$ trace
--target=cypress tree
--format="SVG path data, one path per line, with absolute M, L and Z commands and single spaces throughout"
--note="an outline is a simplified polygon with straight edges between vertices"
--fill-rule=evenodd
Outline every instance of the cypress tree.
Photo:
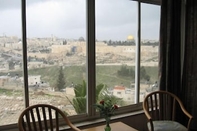
M 59 90 L 65 89 L 65 85 L 66 85 L 65 79 L 62 67 L 61 65 L 59 72 L 59 75 L 58 75 L 55 87 L 56 92 L 57 91 L 61 91 Z

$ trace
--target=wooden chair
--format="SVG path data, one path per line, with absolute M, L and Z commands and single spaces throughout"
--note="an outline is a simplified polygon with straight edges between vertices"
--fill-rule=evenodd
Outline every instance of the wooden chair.
M 60 119 L 63 119 L 66 124 L 72 129 L 75 131 L 82 131 L 73 125 L 67 117 L 64 112 L 59 109 L 58 108 L 51 105 L 45 104 L 36 104 L 25 109 L 20 115 L 18 121 L 18 125 L 19 131 L 49 131 L 59 131 L 60 129 Z
M 169 92 L 163 91 L 154 91 L 146 96 L 143 102 L 143 109 L 148 120 L 147 126 L 149 131 L 188 131 L 190 126 L 191 121 L 193 117 L 187 112 L 182 103 L 180 99 L 175 95 Z M 175 120 L 176 109 L 180 108 L 180 112 L 181 111 L 187 116 L 188 120 L 187 127 L 184 126 Z

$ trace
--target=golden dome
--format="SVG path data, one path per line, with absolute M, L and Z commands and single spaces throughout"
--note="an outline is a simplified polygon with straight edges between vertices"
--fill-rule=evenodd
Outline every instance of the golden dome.
M 134 40 L 134 36 L 130 35 L 127 37 L 127 40 Z

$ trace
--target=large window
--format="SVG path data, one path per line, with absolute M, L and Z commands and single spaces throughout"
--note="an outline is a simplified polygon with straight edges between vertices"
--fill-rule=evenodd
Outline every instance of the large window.
M 102 87 L 106 95 L 115 97 L 120 108 L 120 113 L 131 111 L 141 108 L 141 102 L 146 94 L 157 89 L 156 85 L 158 80 L 157 76 L 158 72 L 158 57 L 160 10 L 159 5 L 144 4 L 128 0 L 55 0 L 36 1 L 32 0 L 20 1 L 2 0 L 0 12 L 1 19 L 0 24 L 0 100 L 0 126 L 10 125 L 16 123 L 19 115 L 25 107 L 31 105 L 39 103 L 45 103 L 54 105 L 66 112 L 73 121 L 77 119 L 80 121 L 95 118 L 95 109 L 92 105 L 102 99 L 104 99 L 103 96 L 98 96 L 103 92 L 98 92 L 97 87 Z

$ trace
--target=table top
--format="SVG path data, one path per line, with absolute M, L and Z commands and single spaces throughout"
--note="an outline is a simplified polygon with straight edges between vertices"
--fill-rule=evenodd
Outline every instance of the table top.
M 122 131 L 120 130 L 127 131 L 137 131 L 137 130 L 121 122 L 114 122 L 116 123 L 112 123 L 110 124 L 111 130 L 112 131 Z M 87 129 L 81 130 L 84 131 L 104 131 L 105 125 L 100 126 L 92 127 Z

